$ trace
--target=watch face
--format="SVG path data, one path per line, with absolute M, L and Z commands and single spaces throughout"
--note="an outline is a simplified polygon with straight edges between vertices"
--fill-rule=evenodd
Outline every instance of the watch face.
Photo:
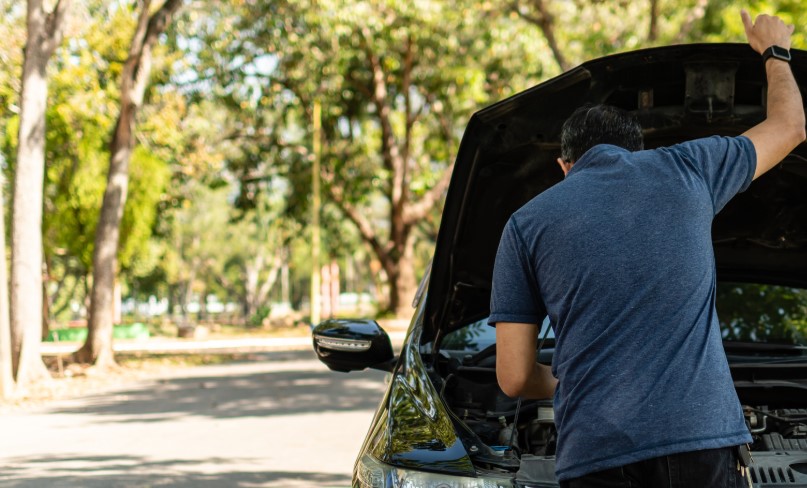
M 771 51 L 771 56 L 780 59 L 790 61 L 791 59 L 790 53 L 788 49 L 783 48 L 775 45 L 770 47 Z

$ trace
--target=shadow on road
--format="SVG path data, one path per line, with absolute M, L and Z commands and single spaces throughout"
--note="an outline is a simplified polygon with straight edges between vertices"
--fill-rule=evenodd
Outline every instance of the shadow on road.
M 238 365 L 213 367 L 211 375 L 160 380 L 130 389 L 88 397 L 77 406 L 67 406 L 51 409 L 52 413 L 92 415 L 95 422 L 156 422 L 191 416 L 197 416 L 221 419 L 243 417 L 261 417 L 310 413 L 342 412 L 375 409 L 383 395 L 385 373 L 377 371 L 354 372 L 349 374 L 330 372 L 317 361 L 312 351 L 266 353 L 261 361 Z
M 53 456 L 46 458 L 13 458 L 4 462 L 4 466 L 0 468 L 0 481 L 4 488 L 91 488 L 134 487 L 140 488 L 164 486 L 179 488 L 212 488 L 235 487 L 264 488 L 345 487 L 350 485 L 350 476 L 330 473 L 271 471 L 266 472 L 248 471 L 194 472 L 196 466 L 202 464 L 207 466 L 226 465 L 234 460 L 217 458 L 197 460 L 185 460 L 181 459 L 154 461 L 132 456 L 125 457 L 87 456 Z M 39 475 L 26 475 L 26 466 L 37 465 Z

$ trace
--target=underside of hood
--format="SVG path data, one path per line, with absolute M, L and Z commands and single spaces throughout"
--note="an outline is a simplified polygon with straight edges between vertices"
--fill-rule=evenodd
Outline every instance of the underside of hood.
M 498 243 L 506 221 L 514 211 L 564 177 L 555 160 L 560 154 L 560 128 L 567 117 L 579 106 L 589 103 L 608 103 L 636 113 L 643 126 L 646 149 L 713 135 L 737 135 L 765 119 L 765 75 L 760 56 L 745 44 L 696 44 L 647 49 L 593 60 L 548 81 L 473 114 L 462 139 L 446 201 L 431 270 L 422 341 L 427 342 L 488 315 L 492 272 Z M 748 190 L 734 198 L 714 220 L 713 237 L 719 278 L 807 286 L 807 145 L 801 144 L 775 169 L 755 181 Z M 792 50 L 792 68 L 803 93 L 807 94 L 807 52 Z

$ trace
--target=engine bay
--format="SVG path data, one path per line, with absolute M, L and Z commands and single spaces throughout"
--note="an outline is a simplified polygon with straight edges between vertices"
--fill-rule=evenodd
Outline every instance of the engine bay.
M 434 365 L 433 378 L 479 473 L 507 473 L 514 476 L 515 485 L 523 488 L 558 486 L 554 474 L 554 457 L 557 439 L 551 400 L 525 400 L 510 398 L 501 391 L 496 380 L 495 367 L 495 344 L 474 354 L 454 355 L 442 350 Z M 748 471 L 754 486 L 770 486 L 807 487 L 807 394 L 804 379 L 791 379 L 774 384 L 769 381 L 751 384 L 747 381 L 735 381 L 746 422 L 753 437 L 751 448 L 754 461 Z M 547 364 L 551 363 L 552 349 L 540 351 L 538 361 Z M 742 375 L 748 375 L 748 367 L 744 364 Z

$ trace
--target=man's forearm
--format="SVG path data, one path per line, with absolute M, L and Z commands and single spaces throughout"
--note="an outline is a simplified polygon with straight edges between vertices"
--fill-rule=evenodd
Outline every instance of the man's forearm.
M 794 146 L 804 140 L 805 128 L 805 116 L 801 94 L 792 72 L 789 63 L 772 58 L 766 62 L 766 71 L 768 83 L 767 96 L 767 118 L 764 124 L 771 126 L 770 129 L 778 132 L 779 137 L 788 138 L 788 141 L 774 148 L 779 150 L 773 154 L 758 158 L 758 165 L 755 172 L 754 178 L 758 177 L 787 156 Z
M 529 386 L 529 390 L 522 396 L 532 399 L 538 399 L 553 398 L 558 381 L 552 374 L 550 367 L 536 362 L 535 367 Z
M 801 95 L 788 62 L 774 58 L 769 58 L 765 66 L 768 84 L 767 97 L 767 119 L 743 133 L 753 142 L 756 151 L 757 162 L 754 179 L 765 173 L 788 155 L 790 151 L 805 139 L 805 120 L 804 109 Z M 754 22 L 746 11 L 741 14 L 750 46 L 761 55 L 771 46 L 777 46 L 784 49 L 789 49 L 793 27 L 785 25 L 777 16 L 760 15 Z
M 767 96 L 767 118 L 781 118 L 783 122 L 803 131 L 805 126 L 805 117 L 801 94 L 792 72 L 789 63 L 773 58 L 769 58 L 766 63 L 766 71 L 768 83 Z

